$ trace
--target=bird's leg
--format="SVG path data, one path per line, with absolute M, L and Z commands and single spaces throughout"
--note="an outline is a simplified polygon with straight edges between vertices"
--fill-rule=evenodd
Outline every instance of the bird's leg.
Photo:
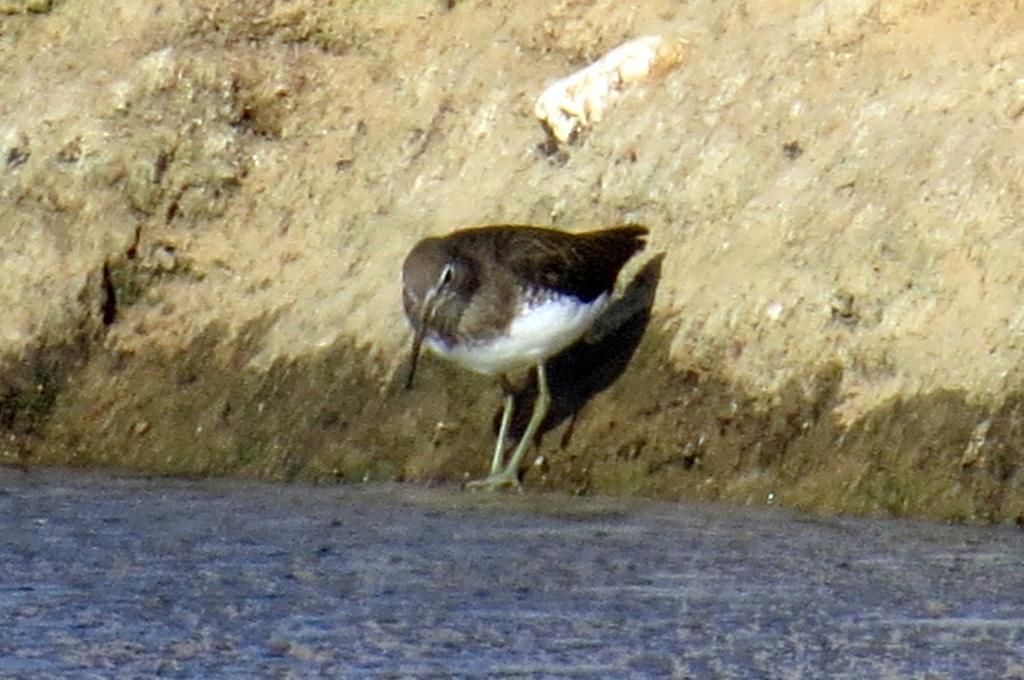
M 504 486 L 514 486 L 521 489 L 519 478 L 519 466 L 526 452 L 532 444 L 537 431 L 547 414 L 550 404 L 550 393 L 548 387 L 544 365 L 538 363 L 537 370 L 538 396 L 535 402 L 530 420 L 511 457 L 504 470 L 500 472 L 493 472 L 484 479 L 469 483 L 467 488 L 485 488 L 491 490 L 495 490 Z
M 503 409 L 496 443 L 493 455 L 490 473 L 492 476 L 498 473 L 502 466 L 503 459 L 507 434 L 514 408 L 514 392 L 513 387 L 508 380 L 507 376 L 501 374 L 500 381 L 504 394 Z
M 518 472 L 519 466 L 526 452 L 532 445 L 537 432 L 548 412 L 551 400 L 544 365 L 538 363 L 537 370 L 538 396 L 535 402 L 531 419 L 503 473 L 512 476 L 518 480 Z

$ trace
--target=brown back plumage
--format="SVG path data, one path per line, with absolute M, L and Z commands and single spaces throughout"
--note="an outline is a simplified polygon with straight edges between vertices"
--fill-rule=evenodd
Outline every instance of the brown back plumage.
M 581 233 L 570 233 L 547 228 L 505 225 L 466 229 L 454 232 L 446 237 L 454 255 L 482 261 L 489 259 L 507 270 L 521 286 L 549 289 L 554 292 L 572 295 L 587 303 L 613 288 L 618 274 L 627 261 L 645 246 L 646 226 L 628 225 Z

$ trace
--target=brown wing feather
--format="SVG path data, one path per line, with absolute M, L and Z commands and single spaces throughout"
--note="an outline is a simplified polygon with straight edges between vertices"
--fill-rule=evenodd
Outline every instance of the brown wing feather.
M 639 225 L 627 225 L 576 234 L 546 228 L 522 226 L 518 227 L 496 226 L 467 229 L 452 234 L 452 244 L 458 250 L 464 247 L 469 251 L 483 249 L 491 251 L 496 262 L 500 262 L 521 284 L 530 287 L 541 287 L 572 295 L 584 301 L 590 301 L 614 287 L 617 275 L 626 262 L 645 245 L 644 237 L 648 232 L 647 228 Z

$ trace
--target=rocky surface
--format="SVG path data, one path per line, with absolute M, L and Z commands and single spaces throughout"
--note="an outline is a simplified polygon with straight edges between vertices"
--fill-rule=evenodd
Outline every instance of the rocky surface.
M 1008 3 L 892 2 L 616 3 L 610 0 L 542 2 L 119 2 L 82 2 L 0 2 L 0 286 L 0 461 L 23 464 L 120 465 L 161 473 L 230 474 L 276 479 L 458 480 L 484 471 L 498 392 L 491 382 L 427 360 L 415 392 L 399 390 L 408 332 L 399 301 L 398 265 L 421 236 L 478 223 L 541 223 L 576 229 L 639 221 L 653 229 L 651 246 L 624 278 L 625 300 L 603 334 L 552 369 L 557 408 L 525 483 L 533 487 L 787 504 L 826 512 L 905 513 L 960 519 L 1017 520 L 1024 516 L 1022 359 L 1024 322 L 1021 215 L 1024 12 Z M 569 145 L 553 146 L 531 112 L 545 86 L 640 35 L 661 35 L 686 48 L 677 68 L 626 90 L 599 122 Z

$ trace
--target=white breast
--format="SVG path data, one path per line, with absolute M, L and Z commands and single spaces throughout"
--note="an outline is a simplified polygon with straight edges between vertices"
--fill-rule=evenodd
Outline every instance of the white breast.
M 426 343 L 433 351 L 470 369 L 483 374 L 501 374 L 512 370 L 536 365 L 557 354 L 577 341 L 595 321 L 607 304 L 608 294 L 604 293 L 589 303 L 582 303 L 579 299 L 569 296 L 554 297 L 524 308 L 507 329 L 504 335 L 476 343 L 460 343 L 450 347 L 435 339 L 427 337 Z

